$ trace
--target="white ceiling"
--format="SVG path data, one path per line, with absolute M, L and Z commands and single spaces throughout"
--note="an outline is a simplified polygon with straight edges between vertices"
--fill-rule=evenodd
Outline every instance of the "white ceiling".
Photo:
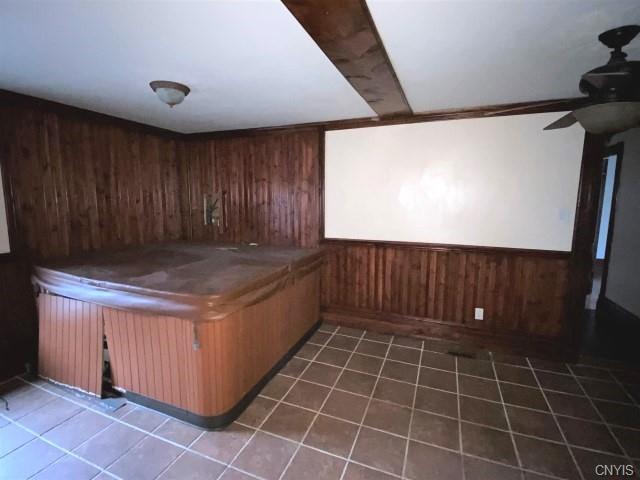
M 0 0 L 0 88 L 31 95 L 185 133 L 290 124 L 376 115 L 337 70 L 279 0 L 253 1 L 140 1 Z M 192 91 L 183 104 L 171 109 L 159 101 L 148 85 L 151 80 L 171 80 L 188 84 Z
M 640 23 L 640 0 L 366 0 L 392 63 L 411 106 L 417 112 L 439 109 L 476 106 L 579 96 L 578 83 L 581 74 L 607 62 L 609 50 L 597 40 L 597 35 L 605 30 L 623 25 Z M 640 36 L 626 50 L 632 59 L 640 60 Z
M 125 0 L 0 0 L 0 89 L 7 89 L 185 133 L 281 125 L 372 116 L 376 115 L 347 82 L 279 0 Z M 577 86 L 580 74 L 607 61 L 609 52 L 596 38 L 604 29 L 640 21 L 640 0 L 366 0 L 393 65 L 414 112 L 429 110 L 580 96 Z M 158 100 L 147 84 L 152 80 L 172 80 L 188 84 L 193 91 L 183 104 L 171 109 Z M 627 50 L 631 57 L 640 60 L 640 37 Z

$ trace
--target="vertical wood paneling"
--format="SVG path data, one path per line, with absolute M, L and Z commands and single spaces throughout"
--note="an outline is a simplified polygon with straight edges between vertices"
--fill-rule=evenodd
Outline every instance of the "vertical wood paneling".
M 67 385 L 71 385 L 96 395 L 101 395 L 102 379 L 102 352 L 103 324 L 100 308 L 67 298 L 43 294 L 38 297 L 39 325 L 39 372 L 42 376 Z
M 180 147 L 183 165 L 180 169 L 183 185 L 187 185 L 188 195 L 181 196 L 188 204 L 183 209 L 183 214 L 189 217 L 185 222 L 187 239 L 211 239 L 233 242 L 254 242 L 277 245 L 315 246 L 319 243 L 320 201 L 318 191 L 320 180 L 319 142 L 320 134 L 315 128 L 290 133 L 266 134 L 242 137 L 199 139 L 189 140 Z M 202 221 L 203 215 L 203 195 L 215 193 L 219 195 L 224 218 L 221 226 L 204 226 Z
M 485 251 L 478 249 L 450 249 L 392 245 L 379 243 L 328 241 L 329 252 L 323 274 L 322 305 L 328 309 L 345 309 L 367 313 L 387 313 L 438 321 L 455 326 L 469 327 L 487 332 L 514 334 L 521 333 L 552 337 L 561 335 L 565 326 L 562 312 L 567 292 L 568 256 L 528 253 Z M 481 322 L 474 320 L 474 307 L 485 308 L 485 320 Z M 370 286 L 383 285 L 377 296 Z M 369 262 L 368 258 L 378 258 L 382 261 Z

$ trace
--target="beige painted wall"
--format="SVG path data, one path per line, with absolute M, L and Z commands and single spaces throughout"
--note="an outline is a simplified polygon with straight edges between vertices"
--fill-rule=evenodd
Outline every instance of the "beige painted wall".
M 624 151 L 618 189 L 616 199 L 614 225 L 611 241 L 611 248 L 608 275 L 605 296 L 622 307 L 640 317 L 640 141 L 640 127 L 615 136 L 611 143 L 624 142 Z
M 2 172 L 0 168 L 0 254 L 9 252 L 9 241 L 7 219 L 4 197 L 2 177 Z
M 543 127 L 560 117 L 561 113 L 538 114 L 408 124 L 326 132 L 325 153 L 325 235 L 329 238 L 400 241 L 539 249 L 568 251 L 571 247 L 584 133 L 580 126 L 545 132 Z

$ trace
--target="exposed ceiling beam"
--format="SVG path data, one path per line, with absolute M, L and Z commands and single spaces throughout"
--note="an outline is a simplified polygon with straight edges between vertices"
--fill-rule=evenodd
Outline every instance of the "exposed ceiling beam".
M 411 109 L 383 45 L 367 6 L 365 0 L 282 0 L 284 4 L 342 74 L 380 117 L 411 114 Z

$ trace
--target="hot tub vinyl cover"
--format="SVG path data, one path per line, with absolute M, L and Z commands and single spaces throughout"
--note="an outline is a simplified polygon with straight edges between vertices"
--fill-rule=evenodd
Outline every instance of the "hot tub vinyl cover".
M 300 277 L 320 266 L 323 258 L 322 249 L 311 249 L 231 244 L 180 242 L 144 246 L 114 251 L 103 251 L 66 258 L 34 267 L 33 281 L 38 289 L 62 296 L 114 308 L 190 319 L 194 321 L 214 321 L 269 297 Z

